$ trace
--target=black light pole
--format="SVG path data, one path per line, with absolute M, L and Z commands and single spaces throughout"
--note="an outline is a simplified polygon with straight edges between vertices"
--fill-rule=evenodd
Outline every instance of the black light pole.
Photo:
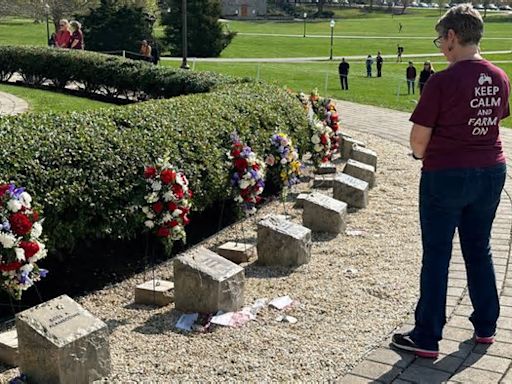
M 183 55 L 181 67 L 183 69 L 190 69 L 189 65 L 187 63 L 187 53 L 188 55 L 187 46 L 188 45 L 187 38 L 187 0 L 182 0 L 182 53 L 182 57 Z
M 335 23 L 334 19 L 331 19 L 330 24 L 331 33 L 330 50 L 330 60 L 333 60 L 333 32 L 335 24 Z
M 47 44 L 49 47 L 50 43 L 50 39 L 49 22 L 49 17 L 50 7 L 46 2 L 45 4 L 46 18 L 47 36 Z
M 307 14 L 305 11 L 303 15 L 304 21 L 304 31 L 303 36 L 305 39 L 306 35 L 306 24 Z

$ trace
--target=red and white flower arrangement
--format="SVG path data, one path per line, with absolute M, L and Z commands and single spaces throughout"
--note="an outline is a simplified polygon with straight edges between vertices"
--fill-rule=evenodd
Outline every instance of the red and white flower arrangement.
M 277 169 L 275 173 L 277 176 L 278 174 L 279 182 L 285 190 L 286 189 L 298 183 L 302 167 L 297 150 L 293 145 L 292 140 L 285 133 L 276 133 L 271 138 L 271 153 L 266 158 L 265 162 L 269 167 Z
M 226 154 L 230 162 L 230 182 L 235 195 L 234 200 L 241 205 L 244 212 L 248 215 L 256 213 L 256 206 L 261 200 L 260 196 L 264 189 L 265 185 L 264 179 L 265 175 L 265 164 L 256 155 L 249 146 L 243 144 L 236 133 L 230 135 L 232 143 L 231 150 Z
M 331 140 L 331 151 L 334 153 L 338 151 L 340 143 L 339 120 L 339 115 L 336 109 L 335 103 L 329 100 L 326 106 L 326 114 L 325 123 L 330 127 L 332 131 Z
M 316 120 L 310 123 L 312 134 L 311 139 L 310 137 L 311 147 L 312 159 L 317 166 L 322 163 L 326 163 L 331 159 L 332 153 L 331 147 L 332 145 L 331 139 L 332 133 L 332 129 L 323 122 Z
M 47 256 L 47 251 L 41 239 L 43 219 L 39 215 L 38 211 L 32 207 L 32 197 L 22 188 L 18 188 L 12 183 L 0 183 L 0 288 L 6 291 L 17 300 L 21 299 L 22 293 L 33 285 L 49 272 L 39 267 L 36 262 Z
M 167 160 L 159 159 L 154 165 L 146 166 L 144 170 L 144 178 L 146 181 L 146 194 L 144 198 L 146 205 L 141 207 L 146 219 L 143 225 L 164 241 L 165 245 L 171 248 L 173 243 L 178 240 L 185 242 L 186 238 L 185 226 L 191 221 L 188 216 L 191 208 L 192 191 L 189 187 L 189 183 L 184 173 L 178 170 Z

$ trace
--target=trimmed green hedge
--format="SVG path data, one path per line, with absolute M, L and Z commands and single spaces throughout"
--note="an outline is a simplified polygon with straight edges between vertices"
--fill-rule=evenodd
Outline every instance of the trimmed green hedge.
M 87 51 L 55 49 L 42 47 L 0 46 L 0 81 L 6 81 L 16 72 L 20 74 L 25 82 L 32 85 L 39 85 L 48 80 L 56 87 L 63 88 L 72 81 L 76 81 L 83 87 L 84 91 L 89 93 L 98 92 L 114 97 L 119 95 L 135 97 L 140 99 L 153 98 L 167 98 L 186 94 L 208 92 L 220 85 L 239 83 L 245 80 L 211 72 L 195 72 L 152 65 L 143 61 L 137 61 Z
M 262 156 L 270 144 L 270 136 L 277 130 L 289 133 L 303 150 L 308 140 L 307 121 L 302 105 L 283 89 L 263 84 L 246 83 L 218 87 L 215 92 L 179 97 L 167 100 L 156 100 L 129 106 L 117 107 L 90 112 L 59 114 L 30 114 L 0 119 L 0 179 L 11 180 L 29 189 L 37 202 L 44 204 L 45 230 L 49 237 L 51 247 L 67 248 L 84 239 L 99 238 L 129 238 L 142 230 L 142 223 L 136 205 L 141 195 L 143 165 L 158 157 L 169 154 L 172 162 L 183 169 L 190 180 L 193 191 L 195 210 L 201 210 L 215 202 L 229 197 L 228 171 L 226 163 L 226 154 L 230 148 L 229 134 L 235 130 Z M 197 74 L 196 79 L 203 79 L 205 75 Z

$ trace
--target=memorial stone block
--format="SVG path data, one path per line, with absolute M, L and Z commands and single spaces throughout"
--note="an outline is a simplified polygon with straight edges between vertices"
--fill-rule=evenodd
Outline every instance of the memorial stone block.
M 326 175 L 315 175 L 313 183 L 313 187 L 316 188 L 332 188 L 333 184 L 334 176 L 333 174 L 328 174 Z
M 305 199 L 308 194 L 306 193 L 300 193 L 297 197 L 294 206 L 296 208 L 303 208 L 303 204 Z
M 349 207 L 364 208 L 368 205 L 368 195 L 369 185 L 367 182 L 343 173 L 338 173 L 335 178 L 333 189 L 333 197 L 348 204 Z
M 336 173 L 336 167 L 334 164 L 330 163 L 321 163 L 316 169 L 316 173 L 319 174 L 331 174 Z
M 302 226 L 275 216 L 271 216 L 262 220 L 258 223 L 257 236 L 258 240 L 257 245 L 258 263 L 264 265 L 298 266 L 309 262 L 311 255 L 311 230 Z
M 48 384 L 84 384 L 99 380 L 109 375 L 111 370 L 109 343 L 108 339 L 109 335 L 106 324 L 94 316 L 65 294 L 56 298 L 22 312 L 16 316 L 16 327 L 18 336 L 19 352 L 19 370 L 27 375 L 31 383 Z
M 222 310 L 226 312 L 237 311 L 243 306 L 245 277 L 243 268 L 213 252 L 203 247 L 197 247 L 177 257 L 174 262 L 174 282 L 175 286 L 174 295 L 176 309 L 185 312 L 193 312 L 212 313 Z
M 346 163 L 343 173 L 344 173 L 367 182 L 368 182 L 370 188 L 374 187 L 376 183 L 375 178 L 375 169 L 373 166 L 366 164 L 350 159 Z
M 18 366 L 18 348 L 17 331 L 15 329 L 1 333 L 0 334 L 0 362 L 6 365 L 13 366 Z
M 367 148 L 361 147 L 356 145 L 352 150 L 351 159 L 373 166 L 376 171 L 377 167 L 377 153 Z
M 356 145 L 362 147 L 366 147 L 365 143 L 361 142 L 352 138 L 348 138 L 344 137 L 343 136 L 341 146 L 340 144 L 341 150 L 341 157 L 345 160 L 349 159 L 351 155 L 354 145 Z
M 163 280 L 154 279 L 143 283 L 136 286 L 135 293 L 135 303 L 140 304 L 163 306 L 165 306 L 171 303 L 173 299 L 174 282 Z
M 309 194 L 304 202 L 303 221 L 303 225 L 315 232 L 324 232 L 337 234 L 343 232 L 346 227 L 347 205 L 346 203 L 320 193 L 313 193 Z
M 256 249 L 255 245 L 243 242 L 227 242 L 219 247 L 218 246 L 217 252 L 219 255 L 237 264 L 248 262 L 252 258 L 256 257 Z

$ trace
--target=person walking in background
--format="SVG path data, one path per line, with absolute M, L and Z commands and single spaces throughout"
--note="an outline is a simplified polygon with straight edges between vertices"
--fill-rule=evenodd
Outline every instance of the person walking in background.
M 58 48 L 69 48 L 71 38 L 70 25 L 68 21 L 69 20 L 63 19 L 59 21 L 59 29 L 56 33 L 55 38 L 55 47 Z
M 510 115 L 510 82 L 505 72 L 480 56 L 479 43 L 483 35 L 484 25 L 481 15 L 469 4 L 460 4 L 448 10 L 435 27 L 439 37 L 433 41 L 451 65 L 447 69 L 432 75 L 426 83 L 418 104 L 410 119 L 413 123 L 410 138 L 413 158 L 423 161 L 419 191 L 419 205 L 423 250 L 420 284 L 420 297 L 416 307 L 414 328 L 410 332 L 393 334 L 392 344 L 400 349 L 414 352 L 418 356 L 436 358 L 439 354 L 439 343 L 446 320 L 446 301 L 448 276 L 454 233 L 457 228 L 466 270 L 468 289 L 473 311 L 469 318 L 474 328 L 475 343 L 490 344 L 494 342 L 500 308 L 490 242 L 491 230 L 506 177 L 506 160 L 499 135 L 500 121 Z
M 381 53 L 382 52 L 378 51 L 376 59 L 377 75 L 377 77 L 381 77 L 382 75 L 382 69 L 383 61 L 384 61 L 381 55 Z
M 402 55 L 404 51 L 404 48 L 398 44 L 397 45 L 397 62 L 402 62 Z
M 412 61 L 409 61 L 409 64 L 406 70 L 406 78 L 407 82 L 408 94 L 412 93 L 413 95 L 415 92 L 415 82 L 417 74 L 416 69 L 414 66 Z
M 372 71 L 373 59 L 371 55 L 368 55 L 368 56 L 365 63 L 366 65 L 367 77 L 372 77 Z
M 403 28 L 403 26 L 401 22 L 399 22 L 399 31 L 397 32 L 401 33 Z
M 348 90 L 348 77 L 350 65 L 346 62 L 344 58 L 343 57 L 341 62 L 340 62 L 338 70 L 340 79 L 341 87 L 342 90 Z
M 424 69 L 420 72 L 419 79 L 418 84 L 419 82 L 419 86 L 420 96 L 422 93 L 422 91 L 425 84 L 431 75 L 435 73 L 430 61 L 426 61 L 424 64 Z
M 81 25 L 78 21 L 74 20 L 70 22 L 70 23 L 72 31 L 69 48 L 74 49 L 84 49 L 84 39 L 83 34 L 81 29 Z
M 144 60 L 151 61 L 152 61 L 152 48 L 147 41 L 148 40 L 143 40 L 139 51 L 140 55 L 142 55 L 144 59 Z

